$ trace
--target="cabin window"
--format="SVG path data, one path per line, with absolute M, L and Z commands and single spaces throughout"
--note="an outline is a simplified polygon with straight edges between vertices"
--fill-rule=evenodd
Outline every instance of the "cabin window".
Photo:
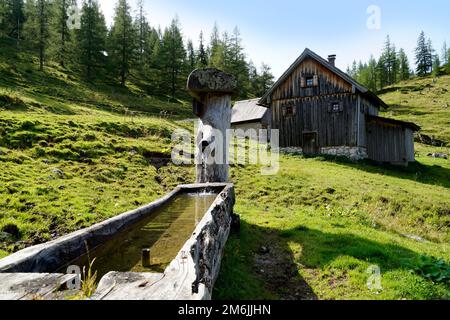
M 282 110 L 283 114 L 283 116 L 288 117 L 292 117 L 296 115 L 296 107 L 292 105 L 286 105 L 288 106 L 284 106 Z
M 307 77 L 306 80 L 306 86 L 309 87 L 313 87 L 314 85 L 314 77 L 310 76 L 312 77 Z
M 341 103 L 337 102 L 334 102 L 330 104 L 329 108 L 329 112 L 332 113 L 338 113 L 343 111 L 343 105 Z
M 287 108 L 286 106 L 286 115 L 289 116 L 293 116 L 294 114 L 294 108 L 292 106 L 288 106 Z

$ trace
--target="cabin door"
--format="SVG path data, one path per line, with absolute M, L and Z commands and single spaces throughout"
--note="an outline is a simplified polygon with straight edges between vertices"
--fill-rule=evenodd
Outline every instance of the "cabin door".
M 318 141 L 317 132 L 309 132 L 307 133 L 303 133 L 303 153 L 306 154 L 311 154 L 309 155 L 317 154 L 319 153 L 318 146 Z

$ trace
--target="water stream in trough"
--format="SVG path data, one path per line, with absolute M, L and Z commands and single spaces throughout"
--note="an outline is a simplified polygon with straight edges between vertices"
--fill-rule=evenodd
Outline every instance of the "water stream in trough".
M 202 193 L 200 194 L 178 194 L 169 202 L 153 212 L 150 216 L 126 231 L 119 234 L 114 238 L 101 246 L 89 250 L 89 258 L 86 254 L 70 264 L 82 267 L 89 265 L 88 259 L 95 259 L 92 272 L 98 272 L 97 281 L 110 271 L 125 272 L 141 272 L 162 273 L 170 263 L 174 259 L 185 243 L 191 236 L 196 226 L 202 219 L 219 194 Z M 142 258 L 149 253 L 151 259 Z

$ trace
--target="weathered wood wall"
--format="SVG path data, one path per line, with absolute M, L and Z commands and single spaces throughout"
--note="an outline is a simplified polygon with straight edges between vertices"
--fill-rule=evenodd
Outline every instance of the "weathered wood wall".
M 368 154 L 370 159 L 381 162 L 395 163 L 396 164 L 403 163 L 407 164 L 409 162 L 414 161 L 414 155 L 413 138 L 411 137 L 412 131 L 399 125 L 369 121 L 367 125 L 367 134 Z
M 304 61 L 300 65 L 272 94 L 272 101 L 286 99 L 302 97 L 307 97 L 327 95 L 339 93 L 352 93 L 353 91 L 352 85 L 314 60 L 309 58 Z M 312 87 L 306 87 L 306 77 L 316 77 L 314 81 L 316 85 Z
M 317 133 L 317 147 L 338 146 L 356 146 L 357 142 L 356 135 L 356 119 L 355 106 L 358 98 L 352 94 L 339 94 L 326 96 L 295 99 L 280 100 L 272 102 L 273 117 L 272 128 L 280 130 L 280 147 L 302 147 L 304 143 L 303 138 L 303 133 L 313 132 Z M 283 109 L 287 106 L 293 106 L 295 110 L 292 116 L 283 115 Z M 337 101 L 341 106 L 341 111 L 337 112 L 330 111 L 330 106 Z
M 280 147 L 305 147 L 305 134 L 312 133 L 317 135 L 316 146 L 318 150 L 323 147 L 345 146 L 354 147 L 367 147 L 366 128 L 366 115 L 378 115 L 379 110 L 371 101 L 359 93 L 356 93 L 352 85 L 313 59 L 309 58 L 302 62 L 298 67 L 273 93 L 270 98 L 272 113 L 272 128 L 280 130 Z M 334 112 L 331 107 L 335 103 L 339 103 L 340 112 Z M 307 87 L 306 79 L 313 77 L 313 86 Z M 294 107 L 293 114 L 287 114 L 286 107 Z

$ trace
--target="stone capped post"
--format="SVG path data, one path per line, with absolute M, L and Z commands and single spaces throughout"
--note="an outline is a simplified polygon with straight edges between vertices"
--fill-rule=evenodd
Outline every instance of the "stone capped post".
M 199 119 L 196 135 L 196 183 L 213 183 L 228 182 L 229 166 L 228 164 L 229 144 L 227 132 L 231 127 L 231 99 L 237 88 L 237 82 L 234 76 L 213 68 L 193 70 L 188 79 L 187 86 L 188 91 L 194 99 L 193 104 L 194 113 Z

